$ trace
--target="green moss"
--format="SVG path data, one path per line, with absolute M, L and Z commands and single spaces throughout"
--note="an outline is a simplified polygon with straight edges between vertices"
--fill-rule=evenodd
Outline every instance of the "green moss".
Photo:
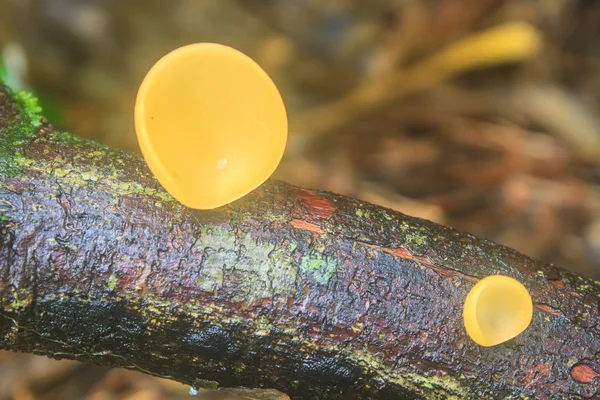
M 115 274 L 111 274 L 108 280 L 107 285 L 111 290 L 114 290 L 116 288 L 117 284 L 117 278 Z
M 338 266 L 335 258 L 327 256 L 317 251 L 312 251 L 301 258 L 300 271 L 304 274 L 308 274 L 313 277 L 314 280 L 320 284 L 326 285 L 337 270 Z
M 67 165 L 60 155 L 52 162 L 31 159 L 25 156 L 28 143 L 42 123 L 41 108 L 33 95 L 22 91 L 14 92 L 9 89 L 5 89 L 7 96 L 16 100 L 13 104 L 17 116 L 6 121 L 7 127 L 0 131 L 0 173 L 5 177 L 13 177 L 22 176 L 24 168 L 32 168 L 45 169 L 52 176 L 60 179 L 64 179 L 70 184 L 76 186 L 85 186 L 92 182 L 105 184 L 107 192 L 111 192 L 116 196 L 139 195 L 153 197 L 164 203 L 180 204 L 163 190 L 145 187 L 137 182 L 123 182 L 121 173 L 115 165 L 121 162 L 122 152 L 98 143 L 81 138 L 66 132 L 55 132 L 45 138 L 49 143 L 61 146 L 72 146 L 78 152 L 81 146 L 80 157 L 102 158 L 101 162 L 107 167 L 100 171 L 93 167 L 84 167 L 80 165 Z M 106 156 L 115 163 L 104 163 Z
M 41 126 L 42 120 L 42 114 L 41 116 L 42 109 L 38 102 L 37 98 L 30 93 L 25 91 L 18 91 L 14 94 L 21 109 L 22 113 L 20 113 L 22 118 L 25 116 L 28 120 L 28 124 L 33 128 L 37 128 Z
M 17 100 L 13 104 L 15 109 L 16 117 L 5 121 L 6 126 L 0 133 L 0 172 L 7 177 L 21 176 L 24 165 L 13 162 L 14 156 L 23 157 L 23 152 L 28 140 L 33 136 L 36 130 L 41 124 L 42 118 L 40 114 L 41 110 L 35 97 L 26 92 L 20 91 L 15 93 L 4 86 L 2 90 L 6 92 L 6 96 L 15 98 Z
M 91 182 L 103 185 L 103 189 L 117 197 L 133 195 L 138 195 L 146 197 L 152 197 L 161 202 L 168 203 L 179 204 L 173 197 L 163 190 L 145 187 L 137 182 L 123 181 L 117 168 L 110 164 L 106 169 L 101 171 L 93 167 L 72 166 L 66 163 L 62 157 L 58 156 L 50 164 L 42 164 L 37 167 L 46 169 L 50 176 L 61 179 L 70 186 L 77 187 L 87 186 Z M 31 166 L 35 162 L 24 157 L 16 158 L 18 166 Z M 106 153 L 99 151 L 92 151 L 92 157 L 103 157 Z
M 63 178 L 70 174 L 72 171 L 71 169 L 63 168 L 57 168 L 53 170 L 53 174 L 52 175 L 58 178 Z
M 22 290 L 20 291 L 11 285 L 10 287 L 12 296 L 14 299 L 9 306 L 9 311 L 12 311 L 16 309 L 21 309 L 26 307 L 30 305 L 33 301 L 33 296 L 31 293 L 25 292 Z
M 171 195 L 164 191 L 161 191 L 149 188 L 145 188 L 144 192 L 149 195 L 157 198 L 164 202 L 176 202 L 176 201 Z
M 22 154 L 15 154 L 13 158 L 13 162 L 17 165 L 23 167 L 29 167 L 33 165 L 34 161 L 21 155 Z
M 406 221 L 402 221 L 398 226 L 400 230 L 404 235 L 404 239 L 407 244 L 415 245 L 420 247 L 428 245 L 428 233 L 424 228 L 420 229 L 409 225 Z
M 357 209 L 355 212 L 356 216 L 360 218 L 364 218 L 362 217 L 368 218 L 370 217 L 370 213 L 369 211 L 365 211 L 361 209 Z
M 437 399 L 456 399 L 471 398 L 466 391 L 459 379 L 443 373 L 433 374 L 401 373 L 396 369 L 386 364 L 376 355 L 371 352 L 365 347 L 361 349 L 348 346 L 342 348 L 331 346 L 329 350 L 344 354 L 354 363 L 370 373 L 375 373 L 381 380 L 394 383 L 398 385 L 420 394 L 426 398 Z
M 446 399 L 454 398 L 459 399 L 467 398 L 465 391 L 459 380 L 444 373 L 427 375 L 409 374 L 407 376 L 417 387 L 429 389 Z M 445 394 L 440 393 L 442 390 L 446 392 Z
M 12 301 L 10 305 L 11 308 L 16 309 L 22 308 L 28 305 L 28 302 L 19 300 L 20 299 L 16 299 Z
M 89 171 L 84 171 L 82 172 L 81 173 L 81 178 L 86 181 L 91 181 L 95 182 L 99 179 L 97 174 Z
M 419 246 L 423 246 L 427 245 L 427 236 L 423 234 L 423 235 L 412 233 L 407 233 L 405 236 L 406 241 L 412 244 Z
M 236 371 L 240 373 L 246 370 L 247 366 L 242 362 L 238 362 L 234 363 L 233 367 Z
M 269 334 L 274 328 L 274 327 L 270 320 L 265 316 L 260 316 L 254 320 L 254 325 L 256 329 L 258 334 L 265 335 Z

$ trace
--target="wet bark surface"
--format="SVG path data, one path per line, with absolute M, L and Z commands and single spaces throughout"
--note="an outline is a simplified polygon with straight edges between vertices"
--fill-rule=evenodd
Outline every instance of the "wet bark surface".
M 599 283 L 519 254 L 513 250 L 455 230 L 346 197 L 270 181 L 237 202 L 210 212 L 187 209 L 170 197 L 154 179 L 138 155 L 116 151 L 42 125 L 26 100 L 0 88 L 0 348 L 129 368 L 199 386 L 273 387 L 287 393 L 294 399 L 540 398 L 597 398 L 600 388 Z M 479 347 L 467 337 L 462 320 L 462 304 L 473 283 L 490 274 L 507 274 L 526 284 L 536 305 L 531 326 L 517 338 L 491 348 Z

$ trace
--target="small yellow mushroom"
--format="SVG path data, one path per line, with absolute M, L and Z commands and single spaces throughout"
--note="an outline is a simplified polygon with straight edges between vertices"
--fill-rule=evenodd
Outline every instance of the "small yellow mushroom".
M 188 207 L 199 209 L 212 209 L 229 203 L 245 195 L 267 180 L 277 167 L 283 155 L 287 139 L 288 127 L 284 103 L 273 81 L 251 58 L 232 48 L 214 43 L 198 43 L 179 48 L 166 55 L 151 68 L 139 88 L 135 106 L 135 128 L 142 154 L 151 171 L 164 188 L 176 199 Z
M 477 344 L 484 346 L 493 346 L 514 338 L 525 330 L 531 322 L 533 310 L 532 300 L 526 288 L 518 281 L 507 276 L 499 275 L 492 275 L 481 280 L 471 289 L 465 301 L 463 314 L 465 327 L 468 334 Z

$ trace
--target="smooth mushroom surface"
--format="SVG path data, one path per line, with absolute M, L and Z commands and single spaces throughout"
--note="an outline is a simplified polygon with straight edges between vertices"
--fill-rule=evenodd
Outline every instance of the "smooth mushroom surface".
M 471 290 L 467 296 L 464 306 L 464 322 L 467 333 L 478 344 L 484 346 L 493 346 L 511 339 L 523 332 L 529 325 L 532 319 L 533 305 L 531 298 L 526 288 L 519 282 L 511 277 L 500 275 L 493 275 L 480 280 Z
M 251 58 L 230 47 L 212 43 L 198 43 L 179 48 L 164 56 L 150 69 L 139 89 L 135 106 L 135 128 L 141 151 L 150 169 L 162 186 L 175 198 L 188 207 L 199 209 L 212 209 L 229 203 L 247 194 L 268 179 L 277 167 L 283 155 L 287 139 L 288 127 L 285 105 L 272 79 Z

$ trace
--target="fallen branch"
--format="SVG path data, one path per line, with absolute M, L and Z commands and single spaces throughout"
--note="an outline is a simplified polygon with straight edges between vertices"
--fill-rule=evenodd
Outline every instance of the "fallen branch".
M 41 126 L 33 102 L 21 95 L 18 100 L 0 85 L 0 348 L 128 368 L 202 387 L 217 385 L 278 388 L 296 399 L 503 398 L 533 397 L 537 399 L 595 397 L 600 394 L 599 283 L 520 255 L 514 250 L 423 220 L 335 194 L 302 189 L 279 182 L 268 182 L 238 202 L 211 212 L 185 209 L 162 190 L 139 157 Z M 519 337 L 496 347 L 480 348 L 467 337 L 462 322 L 462 304 L 474 281 L 491 274 L 507 274 L 526 284 L 536 304 L 532 325 Z
M 374 111 L 385 107 L 407 96 L 427 89 L 465 72 L 491 66 L 509 64 L 524 61 L 535 57 L 539 54 L 541 46 L 541 37 L 535 28 L 523 22 L 510 22 L 489 29 L 452 44 L 440 52 L 412 66 L 400 69 L 375 80 L 368 81 L 335 101 L 291 119 L 291 130 L 299 136 L 291 138 L 298 141 L 305 137 L 318 136 L 338 129 Z

